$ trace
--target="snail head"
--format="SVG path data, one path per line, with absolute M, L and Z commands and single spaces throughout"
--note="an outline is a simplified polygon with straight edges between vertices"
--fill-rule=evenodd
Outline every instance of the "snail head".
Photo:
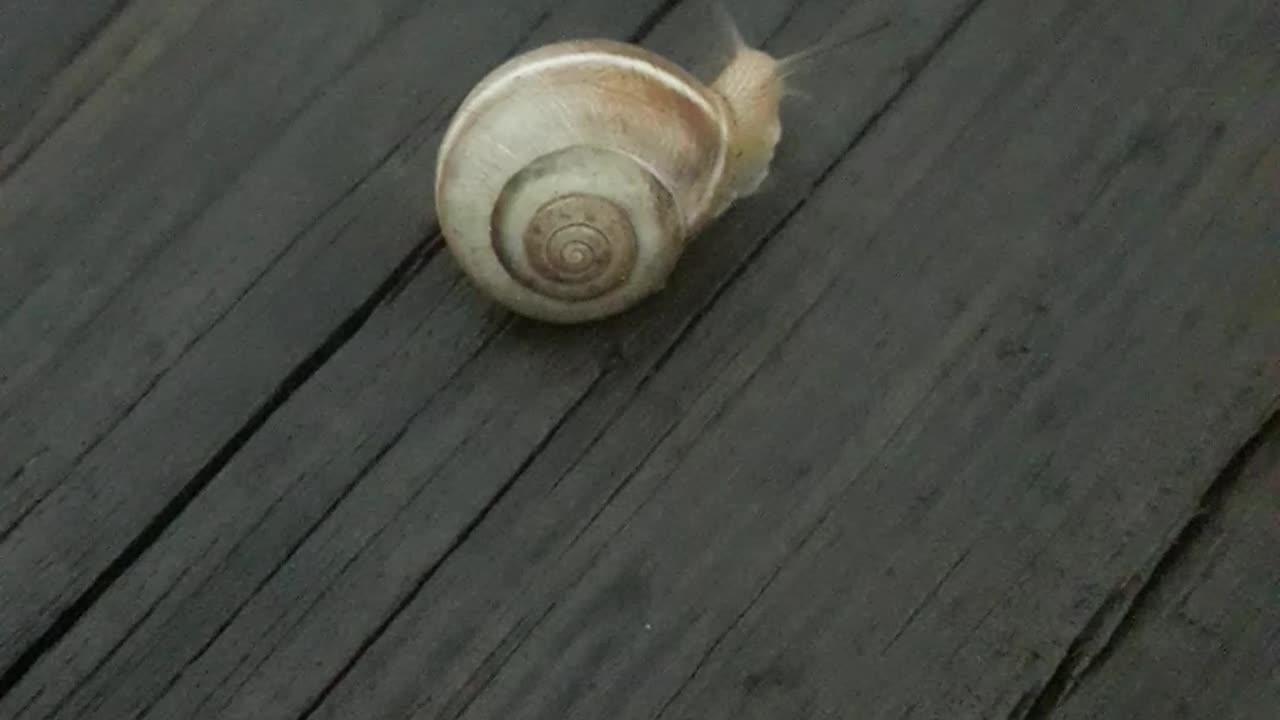
M 711 85 L 724 99 L 732 112 L 734 123 L 729 149 L 735 186 L 730 190 L 735 198 L 755 193 L 767 177 L 781 134 L 781 104 L 788 91 L 787 80 L 815 59 L 886 29 L 890 24 L 886 19 L 849 34 L 840 34 L 829 40 L 780 58 L 748 45 L 737 25 L 723 5 L 717 4 L 718 14 L 732 41 L 734 49 L 732 59 Z
M 749 195 L 757 190 L 767 175 L 781 134 L 780 108 L 784 94 L 784 79 L 779 61 L 765 52 L 741 45 L 736 51 L 733 59 L 713 83 L 713 87 L 725 100 L 733 116 L 733 128 L 730 140 L 729 157 L 735 182 L 733 194 L 738 197 Z

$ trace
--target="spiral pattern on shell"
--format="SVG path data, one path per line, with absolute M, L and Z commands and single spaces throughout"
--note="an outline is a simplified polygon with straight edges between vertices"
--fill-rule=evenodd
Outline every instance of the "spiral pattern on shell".
M 624 210 L 606 198 L 585 194 L 572 194 L 551 200 L 538 211 L 525 229 L 523 245 L 533 275 L 523 276 L 504 257 L 504 263 L 518 280 L 542 293 L 565 300 L 587 300 L 606 293 L 624 282 L 634 268 L 637 252 L 635 232 Z
M 641 258 L 654 262 L 654 248 L 642 248 L 641 237 L 678 237 L 681 230 L 671 194 L 644 168 L 624 154 L 593 146 L 572 146 L 543 156 L 521 169 L 505 185 L 495 205 L 491 222 L 492 248 L 505 270 L 522 285 L 544 296 L 567 302 L 581 302 L 598 298 L 626 284 Z

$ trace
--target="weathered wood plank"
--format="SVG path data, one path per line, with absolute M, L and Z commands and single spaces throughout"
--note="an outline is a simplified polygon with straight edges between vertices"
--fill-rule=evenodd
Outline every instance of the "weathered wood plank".
M 443 290 L 459 281 L 450 261 L 432 261 L 398 298 L 255 437 L 179 520 L 3 702 L 22 716 L 116 717 L 150 710 L 155 717 L 212 715 L 225 705 L 259 715 L 262 693 L 283 693 L 270 704 L 281 716 L 306 705 L 379 627 L 474 518 L 508 487 L 523 463 L 572 406 L 601 428 L 693 317 L 774 225 L 806 196 L 807 188 L 859 134 L 859 128 L 912 76 L 903 61 L 930 50 L 963 7 L 958 3 L 914 16 L 898 9 L 898 34 L 861 50 L 856 73 L 837 72 L 849 92 L 834 96 L 789 155 L 779 170 L 793 181 L 706 238 L 717 254 L 692 263 L 683 283 L 636 315 L 582 331 L 558 331 L 518 324 L 486 349 L 480 348 L 506 318 L 485 319 L 486 305 L 470 293 Z M 705 57 L 707 43 L 688 29 L 707 26 L 700 9 L 691 9 L 666 25 L 652 44 L 679 59 Z M 778 43 L 793 50 L 824 35 L 842 10 L 833 3 L 805 7 Z M 336 624 L 320 619 L 339 609 L 325 603 L 308 616 L 305 608 L 332 595 L 323 589 L 328 581 L 361 586 L 369 601 Z M 758 36 L 793 13 L 790 2 L 754 5 L 742 20 Z M 555 15 L 535 40 L 582 33 L 579 26 L 554 23 Z M 891 4 L 882 3 L 846 15 L 852 25 L 874 19 Z M 599 27 L 621 20 L 615 9 L 601 8 Z M 318 618 L 328 640 L 323 648 L 312 644 Z M 303 576 L 318 582 L 307 590 L 289 581 Z M 425 491 L 421 473 L 435 476 Z M 480 356 L 461 370 L 473 350 Z
M 1280 706 L 1280 554 L 1275 549 L 1280 546 L 1280 419 L 1278 415 L 1254 440 L 1209 490 L 1196 518 L 1182 531 L 1129 611 L 1125 621 L 1103 648 L 1062 687 L 1062 693 L 1046 700 L 1041 718 L 1220 718 L 1270 720 Z
M 1134 546 L 1097 564 L 1105 580 L 1143 567 L 1208 476 L 1276 396 L 1275 379 L 1254 374 L 1276 341 L 1266 323 L 1276 280 L 1263 233 L 1274 230 L 1274 104 L 1251 105 L 1276 85 L 1261 14 L 1224 21 L 1197 7 L 1199 27 L 1175 28 L 1174 8 L 1157 15 L 1151 40 L 1132 38 L 1135 9 L 1063 2 L 1026 9 L 993 0 L 955 44 L 689 334 L 672 336 L 723 278 L 725 256 L 739 261 L 786 203 L 766 200 L 732 218 L 689 258 L 685 285 L 622 322 L 585 332 L 555 332 L 518 323 L 503 335 L 445 265 L 434 262 L 264 428 L 198 501 L 3 702 L 28 716 L 113 717 L 150 708 L 151 716 L 294 716 L 338 681 L 318 715 L 338 717 L 510 709 L 516 715 L 661 710 L 714 716 L 800 707 L 899 706 L 924 679 L 942 710 L 1004 707 L 1040 686 L 1089 613 L 1118 607 L 1083 569 L 1117 538 Z M 1027 666 L 968 661 L 950 674 L 922 659 L 926 638 L 948 638 L 951 606 L 993 598 L 1020 562 L 1049 546 L 1052 563 L 1032 567 L 992 619 L 1048 659 Z M 818 175 L 869 111 L 855 92 L 813 127 L 817 144 L 797 146 L 782 170 Z M 1184 31 L 1222 27 L 1252 55 L 1168 51 Z M 1096 536 L 1066 533 L 1084 557 L 1068 563 L 1043 539 L 1069 510 Z M 890 663 L 858 654 L 876 641 L 901 628 Z M 1140 478 L 1117 499 L 1092 497 L 1118 477 Z M 959 539 L 976 544 L 947 577 L 947 551 Z M 953 701 L 978 671 L 993 673 L 965 704 Z M 1219 102 L 1205 117 L 1186 109 L 1204 96 Z M 873 66 L 862 80 L 879 89 L 888 75 Z M 1003 628 L 978 625 L 978 650 Z M 1064 28 L 1075 28 L 1063 47 L 1042 53 Z M 1182 99 L 1161 93 L 1181 81 L 1194 90 Z M 912 612 L 900 600 L 913 593 L 926 599 Z M 670 358 L 655 340 L 682 340 Z M 344 663 L 370 647 L 348 674 Z
M 1280 119 L 1280 65 L 1268 33 L 1276 9 L 1259 2 L 1153 9 L 1124 3 L 992 4 L 983 6 L 874 135 L 842 165 L 600 437 L 555 442 L 406 607 L 315 716 L 434 717 L 993 717 L 1028 711 L 1083 629 L 1103 637 L 1166 547 L 1221 467 L 1280 398 L 1280 378 L 1268 372 L 1280 346 L 1274 303 L 1280 286 L 1276 188 L 1280 151 L 1270 128 Z
M 44 0 L 9 0 L 0 6 L 0 158 L 4 157 L 6 146 L 11 144 L 52 92 L 58 78 L 121 11 L 127 0 L 90 0 L 63 2 Z M 0 159 L 0 177 L 4 176 L 7 163 Z
M 657 1 L 616 8 L 546 3 L 382 2 L 170 4 L 105 85 L 68 118 L 0 184 L 0 424 L 0 665 L 11 668 L 80 613 L 81 606 L 132 561 L 333 345 L 351 333 L 374 292 L 417 247 L 421 254 L 430 221 L 430 176 L 434 147 L 452 106 L 478 77 L 541 27 L 544 37 L 577 32 L 625 33 L 661 5 Z

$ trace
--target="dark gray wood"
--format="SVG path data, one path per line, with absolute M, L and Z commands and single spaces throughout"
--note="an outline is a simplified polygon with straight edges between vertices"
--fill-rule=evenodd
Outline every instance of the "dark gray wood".
M 110 25 L 125 4 L 125 0 L 7 0 L 0 7 L 0 145 L 7 151 L 19 134 L 29 126 L 39 109 L 68 84 L 66 77 L 78 58 L 96 43 L 104 28 Z M 0 178 L 11 165 L 7 154 L 0 154 Z
M 402 108 L 381 82 L 410 87 L 425 56 L 428 21 L 416 15 L 334 87 L 308 129 L 260 180 L 287 180 L 322 142 L 344 137 L 369 102 L 394 118 L 360 136 L 391 159 L 324 215 L 232 202 L 209 230 L 314 221 L 278 262 L 244 263 L 266 273 L 204 338 L 169 359 L 162 353 L 84 414 L 34 401 L 36 393 L 85 400 L 93 350 L 117 373 L 138 357 L 123 318 L 154 318 L 166 343 L 186 332 L 159 303 L 112 311 L 75 362 L 16 354 L 8 443 L 32 440 L 17 431 L 76 415 L 67 448 L 40 452 L 3 491 L 5 512 L 50 492 L 0 545 L 1 638 L 18 650 L 194 478 L 199 489 L 0 698 L 0 717 L 1046 717 L 1104 706 L 1142 663 L 1126 654 L 1151 625 L 1141 617 L 1199 512 L 1230 478 L 1229 461 L 1278 405 L 1280 181 L 1280 62 L 1273 35 L 1280 13 L 1259 0 L 1143 6 L 1120 2 L 986 0 L 928 4 L 754 3 L 738 10 L 747 30 L 785 51 L 890 11 L 894 28 L 813 74 L 810 101 L 793 106 L 773 189 L 730 215 L 694 247 L 668 291 L 628 316 L 590 328 L 556 329 L 513 320 L 476 297 L 447 258 L 415 248 L 429 155 L 444 113 L 420 99 Z M 506 36 L 522 46 L 573 33 L 584 16 L 611 35 L 633 31 L 656 6 L 620 11 L 587 3 L 546 15 L 518 9 Z M 119 287 L 223 287 L 228 266 L 183 249 L 187 265 L 145 264 Z M 646 42 L 683 60 L 705 54 L 699 8 L 679 7 Z M 327 337 L 338 352 L 268 401 L 276 383 Z M 84 459 L 67 450 L 97 427 L 89 411 L 128 414 Z M 492 59 L 511 50 L 460 32 L 456 42 Z M 179 247 L 215 236 L 164 231 L 152 241 Z M 1265 604 L 1266 564 L 1239 571 Z M 366 270 L 350 259 L 364 241 L 380 253 Z M 230 437 L 227 465 L 199 468 Z M 321 184 L 341 173 L 307 164 Z M 365 320 L 359 305 L 372 295 L 380 304 Z M 226 89 L 227 106 L 256 83 Z M 1243 687 L 1268 687 L 1261 668 Z M 390 272 L 403 286 L 373 290 Z M 216 391 L 243 383 L 225 404 Z
M 1026 4 L 985 2 L 883 122 L 831 176 L 581 458 L 570 439 L 558 459 L 551 448 L 428 582 L 336 690 L 315 717 L 1027 717 L 1059 678 L 1102 649 L 1233 454 L 1277 406 L 1280 266 L 1275 126 L 1280 64 L 1266 32 L 1276 10 L 1259 2 L 1153 8 L 1123 3 Z
M 548 3 L 385 2 L 167 3 L 141 5 L 152 21 L 114 75 L 0 184 L 0 407 L 0 664 L 9 668 L 48 632 L 78 614 L 77 601 L 119 574 L 305 374 L 330 340 L 342 340 L 370 297 L 426 239 L 431 227 L 430 180 L 434 148 L 451 108 L 484 72 L 531 38 L 583 33 L 625 34 L 662 6 L 656 1 L 619 8 Z
M 1068 720 L 1088 718 L 1221 718 L 1233 720 L 1270 720 L 1280 706 L 1280 552 L 1280 427 L 1279 416 L 1252 443 L 1206 497 L 1200 515 L 1183 531 L 1132 609 L 1125 625 L 1072 685 L 1064 687 L 1063 700 L 1054 706 L 1046 705 L 1046 716 Z
M 91 611 L 5 702 L 18 709 L 35 699 L 42 713 L 56 707 L 106 652 L 117 653 L 61 712 L 80 717 L 91 710 L 109 718 L 144 708 L 167 683 L 181 681 L 166 697 L 155 713 L 188 712 L 205 699 L 172 673 L 202 682 L 253 666 L 218 654 L 240 640 L 224 640 L 200 656 L 202 646 L 218 637 L 239 637 L 247 622 L 216 636 L 219 625 L 237 614 L 258 583 L 268 580 L 312 528 L 346 492 L 373 484 L 360 472 L 417 412 L 415 442 L 436 437 L 443 427 L 467 428 L 461 415 L 484 412 L 496 392 L 508 414 L 529 405 L 534 410 L 512 416 L 520 428 L 514 440 L 469 439 L 469 453 L 438 482 L 465 495 L 444 521 L 429 526 L 441 548 L 414 548 L 415 562 L 387 579 L 397 584 L 362 611 L 367 619 L 348 624 L 355 638 L 345 644 L 335 642 L 314 677 L 294 684 L 279 713 L 306 702 L 357 646 L 449 542 L 504 485 L 568 407 L 591 389 L 603 367 L 624 363 L 625 381 L 611 385 L 596 415 L 604 419 L 680 335 L 680 330 L 761 241 L 768 229 L 806 196 L 807 188 L 857 136 L 863 124 L 909 79 L 903 60 L 933 48 L 961 8 L 957 3 L 946 13 L 899 17 L 898 34 L 878 40 L 851 57 L 862 64 L 848 89 L 820 111 L 805 112 L 806 139 L 795 139 L 781 169 L 790 182 L 705 240 L 715 254 L 692 259 L 686 279 L 662 301 L 606 326 L 562 331 L 516 325 L 532 337 L 499 343 L 486 378 L 464 393 L 449 379 L 506 316 L 483 319 L 491 310 L 481 299 L 462 292 L 440 301 L 443 287 L 459 282 L 449 261 L 429 274 L 432 290 L 420 290 L 388 332 L 382 351 L 366 347 L 367 339 L 343 350 L 340 385 L 367 393 L 356 400 L 325 396 L 307 412 L 338 419 L 337 436 L 315 436 L 301 458 L 281 449 L 299 442 L 295 423 L 312 424 L 293 414 L 242 452 L 182 517 L 203 525 L 197 541 L 189 526 L 175 527 Z M 690 8 L 668 24 L 651 45 L 680 60 L 705 58 L 709 43 L 690 32 L 691 27 L 713 28 L 707 8 Z M 841 13 L 838 5 L 807 7 L 779 40 L 781 50 L 798 49 L 825 36 Z M 789 18 L 793 7 L 782 2 L 761 5 L 742 15 L 745 30 L 759 39 Z M 378 355 L 406 344 L 432 366 L 409 363 L 375 384 Z M 530 43 L 581 33 L 579 12 L 572 24 L 547 21 Z M 848 30 L 877 19 L 887 4 L 844 15 Z M 530 366 L 584 368 L 560 381 L 530 371 Z M 197 631 L 172 632 L 172 622 L 187 624 L 209 612 L 221 617 Z M 438 454 L 433 463 L 442 463 L 454 449 L 443 440 L 431 440 L 420 451 Z M 255 489 L 256 503 L 225 490 L 227 481 Z M 597 8 L 599 26 L 622 19 L 614 8 Z M 459 397 L 443 403 L 432 393 L 447 381 Z M 232 550 L 254 567 L 231 569 L 222 565 Z M 385 522 L 395 515 L 363 509 L 370 522 Z M 147 620 L 120 649 L 121 635 L 142 619 Z M 215 610 L 192 610 L 189 602 L 214 602 Z M 222 512 L 212 512 L 205 503 L 232 501 Z M 440 497 L 428 492 L 416 500 L 438 506 Z M 192 387 L 190 376 L 172 383 L 175 390 Z M 371 214 L 363 223 L 388 223 L 388 217 Z M 162 560 L 163 572 L 144 562 L 150 556 Z M 282 512 L 285 526 L 261 517 Z M 835 77 L 848 84 L 849 73 L 835 66 Z M 326 455 L 336 450 L 348 457 L 340 462 Z M 236 686 L 210 689 L 228 695 Z M 801 82 L 820 82 L 817 71 Z M 313 537 L 305 548 L 325 545 Z M 522 384 L 503 385 L 503 375 Z M 503 473 L 484 469 L 497 462 Z M 285 491 L 301 495 L 279 501 Z M 184 585 L 172 590 L 179 572 Z M 196 669 L 182 667 L 198 658 Z M 170 649 L 148 646 L 156 640 Z M 155 659 L 138 666 L 140 656 Z M 626 35 L 625 27 L 607 34 Z

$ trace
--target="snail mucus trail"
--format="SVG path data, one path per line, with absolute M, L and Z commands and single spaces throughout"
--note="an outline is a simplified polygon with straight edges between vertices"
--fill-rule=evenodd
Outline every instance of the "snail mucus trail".
M 734 55 L 709 86 L 670 60 L 636 45 L 602 39 L 561 41 L 523 53 L 496 67 L 463 99 L 442 140 L 437 161 L 434 202 L 446 244 L 472 282 L 497 302 L 526 317 L 562 324 L 592 321 L 622 312 L 663 287 L 689 239 L 740 199 L 756 192 L 767 176 L 782 132 L 780 114 L 788 76 L 806 60 L 879 28 L 780 58 L 748 46 L 731 23 Z

